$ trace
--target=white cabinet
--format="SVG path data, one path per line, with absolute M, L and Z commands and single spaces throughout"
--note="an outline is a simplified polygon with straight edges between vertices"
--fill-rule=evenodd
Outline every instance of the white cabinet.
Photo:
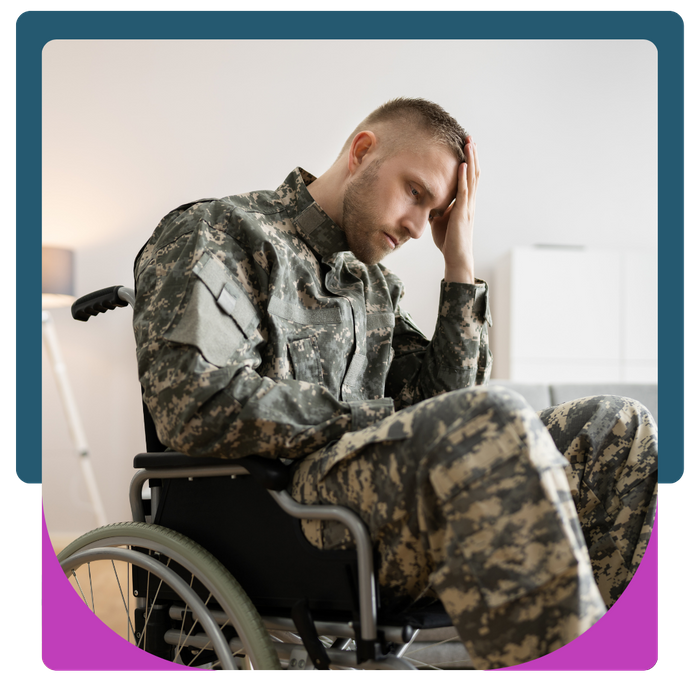
M 498 264 L 491 288 L 491 303 L 494 326 L 491 331 L 495 378 L 524 382 L 657 382 L 657 286 L 656 257 L 653 252 L 586 249 L 575 247 L 543 247 L 514 248 Z

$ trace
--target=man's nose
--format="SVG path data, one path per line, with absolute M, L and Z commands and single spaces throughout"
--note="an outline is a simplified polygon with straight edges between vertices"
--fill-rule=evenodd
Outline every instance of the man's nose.
M 423 235 L 428 224 L 428 216 L 422 213 L 419 214 L 414 212 L 413 214 L 407 215 L 402 223 L 404 229 L 411 238 L 418 239 Z

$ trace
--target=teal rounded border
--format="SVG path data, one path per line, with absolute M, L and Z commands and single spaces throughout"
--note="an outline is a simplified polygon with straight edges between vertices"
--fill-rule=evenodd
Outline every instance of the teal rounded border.
M 682 18 L 675 12 L 259 12 L 75 12 L 24 12 L 16 22 L 17 80 L 16 177 L 17 217 L 16 248 L 17 388 L 16 405 L 17 475 L 26 483 L 41 483 L 41 442 L 36 437 L 41 421 L 41 358 L 41 327 L 31 310 L 40 308 L 41 270 L 41 55 L 44 44 L 56 39 L 518 39 L 585 39 L 648 40 L 657 47 L 658 57 L 658 224 L 659 322 L 659 422 L 664 426 L 658 481 L 673 484 L 683 475 L 683 417 L 684 385 L 683 368 L 684 308 L 683 285 L 683 184 L 684 30 Z M 670 338 L 664 333 L 668 327 L 674 332 Z

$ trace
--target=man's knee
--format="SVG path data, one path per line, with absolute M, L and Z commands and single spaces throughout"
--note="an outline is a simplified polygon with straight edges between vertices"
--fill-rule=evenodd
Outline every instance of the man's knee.
M 574 471 L 578 473 L 585 464 L 600 462 L 599 468 L 612 467 L 611 462 L 627 453 L 631 444 L 636 443 L 648 457 L 647 461 L 655 461 L 657 452 L 657 429 L 650 412 L 638 401 L 625 397 L 609 395 L 601 395 L 580 398 L 548 408 L 538 414 L 560 452 L 564 455 Z M 573 474 L 572 479 L 572 491 L 576 491 L 581 475 Z M 612 444 L 618 448 L 611 451 Z
M 650 412 L 641 402 L 631 398 L 614 395 L 598 395 L 579 398 L 551 407 L 539 412 L 539 416 L 542 421 L 550 430 L 559 431 L 565 430 L 570 433 L 579 431 L 588 425 L 611 426 L 616 423 L 628 427 L 642 425 L 655 424 Z

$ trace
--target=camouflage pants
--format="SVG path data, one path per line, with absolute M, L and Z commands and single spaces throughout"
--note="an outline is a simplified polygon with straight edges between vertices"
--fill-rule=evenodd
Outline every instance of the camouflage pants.
M 645 552 L 655 511 L 657 455 L 656 428 L 647 411 L 636 401 L 609 396 L 580 399 L 536 414 L 518 394 L 503 388 L 479 387 L 447 393 L 408 408 L 370 427 L 351 434 L 304 459 L 295 472 L 291 492 L 301 502 L 346 505 L 362 515 L 381 557 L 378 575 L 382 597 L 398 600 L 438 594 L 477 668 L 499 668 L 535 659 L 568 643 L 595 623 L 623 591 Z M 304 521 L 304 531 L 311 542 L 324 549 L 353 546 L 348 531 L 337 522 Z

